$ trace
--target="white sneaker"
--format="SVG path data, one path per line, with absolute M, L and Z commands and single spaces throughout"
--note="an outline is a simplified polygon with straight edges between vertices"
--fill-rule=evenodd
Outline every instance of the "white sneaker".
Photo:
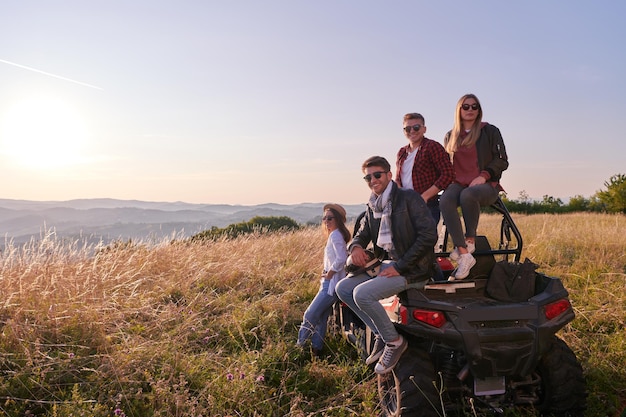
M 460 255 L 461 255 L 457 247 L 450 253 L 449 257 L 451 260 L 456 261 L 458 260 Z M 475 251 L 475 243 L 471 243 L 467 241 L 466 242 L 467 248 L 468 253 L 474 253 Z
M 458 259 L 458 264 L 453 276 L 449 277 L 449 281 L 460 280 L 464 279 L 468 276 L 471 269 L 476 263 L 476 259 L 469 253 L 465 254 L 461 254 Z

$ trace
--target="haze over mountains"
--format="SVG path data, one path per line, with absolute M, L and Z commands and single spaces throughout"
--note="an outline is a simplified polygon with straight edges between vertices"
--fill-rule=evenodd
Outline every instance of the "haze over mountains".
M 88 243 L 108 243 L 115 240 L 150 240 L 159 241 L 165 238 L 176 238 L 188 237 L 212 227 L 223 227 L 233 223 L 245 222 L 256 216 L 287 216 L 302 224 L 313 222 L 319 224 L 324 203 L 305 203 L 293 205 L 286 205 L 270 203 L 252 206 L 217 204 L 196 204 L 180 202 L 151 202 L 132 200 L 100 199 L 81 199 L 65 201 L 35 201 L 0 199 L 0 232 L 3 238 L 0 246 L 4 247 L 8 241 L 18 244 L 40 239 L 47 234 L 54 233 L 57 238 L 74 239 Z M 349 220 L 355 217 L 365 209 L 365 204 L 345 205 Z

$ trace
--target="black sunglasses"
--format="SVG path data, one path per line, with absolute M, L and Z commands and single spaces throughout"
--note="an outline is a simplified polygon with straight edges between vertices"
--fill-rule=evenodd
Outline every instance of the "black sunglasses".
M 411 126 L 407 126 L 402 129 L 408 134 L 411 132 L 411 128 L 412 129 L 416 132 L 418 132 L 421 128 L 422 126 L 419 124 L 418 124 Z
M 378 171 L 371 174 L 368 174 L 363 177 L 364 180 L 369 183 L 373 177 L 376 179 L 380 179 L 383 175 L 387 173 L 389 171 Z
M 463 104 L 461 107 L 462 109 L 466 111 L 470 109 L 470 106 L 472 110 L 477 110 L 481 107 L 476 103 L 470 105 L 468 104 Z
M 321 218 L 323 219 L 321 220 L 326 221 L 330 221 L 334 220 L 334 217 L 332 216 L 326 216 Z

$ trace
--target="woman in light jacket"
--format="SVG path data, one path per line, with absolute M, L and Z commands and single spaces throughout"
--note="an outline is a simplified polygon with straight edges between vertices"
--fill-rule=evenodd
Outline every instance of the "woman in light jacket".
M 351 236 L 345 224 L 346 220 L 346 210 L 338 204 L 326 204 L 323 209 L 322 228 L 327 236 L 327 240 L 324 252 L 324 261 L 320 289 L 305 312 L 299 331 L 297 345 L 302 348 L 309 338 L 311 341 L 311 347 L 314 355 L 320 357 L 326 332 L 328 319 L 331 313 L 333 304 L 338 300 L 335 290 L 336 283 L 346 276 L 345 266 L 348 255 L 346 243 L 350 240 Z

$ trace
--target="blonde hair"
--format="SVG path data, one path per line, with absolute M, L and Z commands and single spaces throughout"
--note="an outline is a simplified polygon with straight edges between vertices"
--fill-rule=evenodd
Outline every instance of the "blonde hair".
M 423 116 L 419 113 L 406 113 L 403 118 L 403 122 L 407 122 L 408 120 L 412 120 L 416 119 L 421 121 L 423 125 L 424 123 L 425 125 L 425 120 Z
M 452 156 L 459 146 L 470 146 L 474 145 L 480 136 L 481 125 L 483 116 L 482 107 L 478 98 L 473 94 L 466 94 L 458 100 L 456 107 L 454 125 L 445 147 L 446 151 Z M 478 105 L 478 114 L 467 136 L 460 143 L 460 135 L 464 129 L 461 117 L 461 109 L 465 100 L 470 98 L 474 99 Z

